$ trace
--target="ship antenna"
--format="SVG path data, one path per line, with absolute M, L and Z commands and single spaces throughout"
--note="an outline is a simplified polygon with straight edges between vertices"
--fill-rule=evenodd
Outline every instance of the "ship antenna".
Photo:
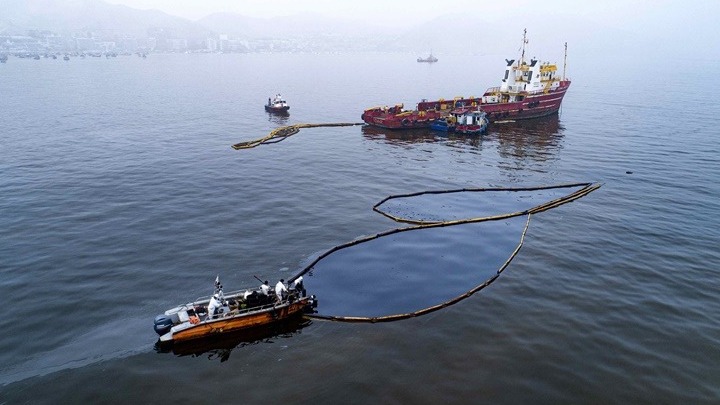
M 518 66 L 520 66 L 524 63 L 525 47 L 528 42 L 526 35 L 527 31 L 527 30 L 525 27 L 523 34 L 522 51 L 520 60 L 518 62 Z
M 566 41 L 564 45 L 565 49 L 564 61 L 563 70 L 563 81 L 567 80 L 566 79 L 566 75 L 567 49 L 567 43 Z

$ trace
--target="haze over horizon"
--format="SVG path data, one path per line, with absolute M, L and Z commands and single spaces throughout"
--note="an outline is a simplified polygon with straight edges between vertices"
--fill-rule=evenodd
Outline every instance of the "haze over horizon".
M 209 30 L 217 34 L 228 33 L 238 38 L 271 38 L 282 39 L 315 35 L 311 41 L 323 41 L 316 34 L 353 38 L 356 44 L 359 38 L 372 38 L 377 44 L 377 49 L 421 52 L 472 52 L 508 54 L 508 47 L 518 48 L 523 28 L 528 29 L 532 54 L 557 60 L 564 42 L 568 42 L 571 50 L 596 57 L 664 56 L 720 59 L 720 37 L 716 33 L 715 17 L 720 11 L 720 2 L 700 1 L 681 2 L 676 0 L 611 0 L 603 2 L 581 3 L 565 0 L 519 0 L 511 4 L 473 0 L 456 0 L 451 6 L 441 3 L 404 0 L 351 2 L 347 0 L 276 0 L 271 2 L 259 0 L 207 0 L 203 1 L 175 0 L 0 0 L 0 35 L 3 27 L 59 30 L 70 23 L 88 30 L 108 28 L 120 32 L 147 32 L 147 27 L 171 27 L 180 33 L 194 32 L 197 38 L 207 37 L 203 30 Z M 92 7 L 86 6 L 99 3 L 105 4 L 105 14 L 93 21 Z M 72 9 L 83 6 L 90 11 L 81 19 Z M 17 24 L 17 9 L 24 10 L 25 24 Z M 161 14 L 165 16 L 160 24 L 156 17 Z M 29 17 L 27 11 L 35 13 Z
M 651 0 L 608 0 L 600 2 L 579 2 L 571 0 L 517 0 L 512 3 L 480 0 L 455 0 L 452 4 L 430 1 L 404 0 L 366 0 L 361 2 L 346 0 L 315 0 L 311 1 L 285 0 L 207 0 L 200 2 L 189 0 L 109 0 L 109 2 L 140 8 L 155 8 L 170 14 L 192 19 L 199 19 L 213 13 L 228 12 L 258 18 L 267 18 L 305 13 L 314 13 L 329 17 L 352 19 L 367 23 L 391 26 L 402 29 L 424 24 L 444 15 L 454 15 L 460 17 L 476 17 L 479 23 L 489 23 L 492 28 L 502 25 L 511 26 L 510 33 L 527 27 L 532 35 L 541 35 L 554 43 L 544 45 L 558 47 L 559 42 L 570 40 L 576 35 L 592 36 L 594 28 L 598 30 L 595 34 L 601 36 L 608 30 L 609 41 L 615 41 L 625 35 L 628 41 L 639 40 L 639 47 L 657 46 L 656 52 L 693 52 L 697 46 L 697 53 L 716 58 L 720 58 L 715 16 L 720 15 L 720 2 L 707 1 Z M 446 32 L 454 26 L 428 25 L 427 30 Z M 564 33 L 563 19 L 568 22 L 571 32 Z M 479 27 L 478 34 L 491 33 Z M 542 27 L 540 32 L 533 27 Z

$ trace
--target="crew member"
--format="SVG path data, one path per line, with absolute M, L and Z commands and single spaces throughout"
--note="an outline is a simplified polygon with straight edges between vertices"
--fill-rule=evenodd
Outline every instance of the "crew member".
M 293 285 L 294 290 L 298 293 L 302 294 L 303 298 L 305 295 L 305 290 L 303 284 L 303 278 L 304 277 L 300 276 L 298 278 L 294 280 Z
M 208 305 L 208 319 L 210 319 L 214 318 L 215 313 L 217 309 L 221 308 L 222 306 L 221 300 L 219 294 L 218 295 L 217 293 L 212 296 Z
M 279 301 L 283 300 L 284 296 L 288 291 L 285 285 L 284 284 L 284 279 L 280 279 L 280 281 L 276 284 L 275 289 L 276 295 Z
M 266 296 L 270 295 L 269 294 L 270 288 L 268 281 L 266 281 L 268 280 L 264 281 L 260 287 L 261 293 Z

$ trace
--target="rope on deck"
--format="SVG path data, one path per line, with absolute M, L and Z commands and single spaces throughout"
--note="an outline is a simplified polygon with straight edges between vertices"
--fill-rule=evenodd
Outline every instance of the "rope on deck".
M 413 226 L 392 229 L 372 235 L 367 236 L 333 247 L 319 256 L 288 281 L 290 282 L 312 270 L 314 266 L 324 258 L 337 251 L 369 241 L 396 233 L 428 228 L 452 226 L 464 224 L 505 219 L 523 215 L 527 215 L 526 223 L 518 244 L 510 256 L 496 272 L 494 276 L 464 293 L 445 302 L 409 313 L 398 314 L 376 317 L 348 316 L 338 316 L 311 314 L 305 315 L 311 318 L 342 322 L 363 323 L 391 322 L 424 315 L 457 303 L 471 296 L 494 282 L 509 265 L 522 248 L 532 215 L 541 212 L 551 209 L 578 199 L 585 196 L 601 187 L 600 183 L 575 183 L 562 185 L 527 188 L 495 188 L 428 191 L 410 194 L 390 196 L 375 205 L 372 209 L 395 221 L 414 224 Z M 520 212 L 457 220 L 443 221 L 419 221 L 396 217 L 381 211 L 378 207 L 388 200 L 394 198 L 400 198 L 428 194 L 435 194 L 470 191 L 476 192 L 483 191 L 528 191 L 575 187 L 583 187 L 567 195 Z
M 317 124 L 305 123 L 303 124 L 298 124 L 280 127 L 273 130 L 267 136 L 253 140 L 237 143 L 231 146 L 236 150 L 253 148 L 261 145 L 279 142 L 299 132 L 301 128 L 330 127 L 336 127 L 351 126 L 364 125 L 364 123 L 321 123 Z

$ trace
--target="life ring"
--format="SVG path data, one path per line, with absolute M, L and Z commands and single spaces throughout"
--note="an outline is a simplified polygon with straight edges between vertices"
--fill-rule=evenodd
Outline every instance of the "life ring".
M 198 324 L 200 321 L 198 317 L 196 316 L 191 316 L 189 319 L 190 323 L 193 324 Z
M 409 122 L 410 121 L 406 118 L 402 119 L 401 122 L 402 126 L 408 126 Z

